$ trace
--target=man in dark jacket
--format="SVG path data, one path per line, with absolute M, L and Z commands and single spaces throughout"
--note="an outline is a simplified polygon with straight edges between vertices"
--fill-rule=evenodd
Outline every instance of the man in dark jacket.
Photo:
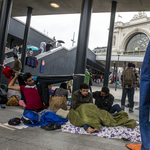
M 93 98 L 91 93 L 89 92 L 88 91 L 89 87 L 86 83 L 82 83 L 80 86 L 80 89 L 74 92 L 71 99 L 71 108 L 75 109 L 81 105 L 81 104 L 88 103 L 93 103 Z
M 52 48 L 50 47 L 54 47 L 53 46 L 50 41 L 46 44 L 46 51 L 48 51 Z
M 114 97 L 114 96 L 109 93 L 109 88 L 105 87 L 102 87 L 102 90 L 100 91 L 93 92 L 93 97 L 95 100 L 95 104 L 98 108 L 103 109 L 107 111 L 112 114 L 114 114 L 117 110 L 117 112 L 121 111 L 121 107 L 117 104 L 113 105 Z

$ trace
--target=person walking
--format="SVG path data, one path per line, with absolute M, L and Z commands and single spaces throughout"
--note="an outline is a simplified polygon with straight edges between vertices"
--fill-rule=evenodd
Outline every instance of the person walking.
M 53 46 L 50 41 L 46 44 L 46 52 L 50 50 L 52 48 L 50 47 L 54 47 Z
M 91 89 L 92 83 L 92 74 L 90 74 L 89 83 L 89 87 L 91 94 L 92 92 L 92 87 Z
M 134 102 L 134 88 L 136 88 L 138 86 L 140 77 L 139 76 L 139 75 L 135 68 L 133 68 L 133 66 L 131 62 L 130 63 L 129 61 L 128 66 L 122 73 L 121 78 L 123 91 L 122 92 L 121 107 L 122 110 L 126 109 L 125 108 L 125 102 L 126 96 L 128 93 L 129 107 L 129 113 L 133 113 L 134 111 L 133 112 Z
M 40 47 L 41 53 L 44 53 L 44 51 L 46 47 L 46 41 L 44 40 L 45 41 L 40 43 Z
M 16 71 L 19 71 L 20 72 L 22 68 L 22 64 L 20 60 L 19 60 L 17 55 L 13 56 L 15 61 L 13 69 Z
M 13 49 L 13 56 L 17 55 L 18 51 L 17 46 L 16 44 Z

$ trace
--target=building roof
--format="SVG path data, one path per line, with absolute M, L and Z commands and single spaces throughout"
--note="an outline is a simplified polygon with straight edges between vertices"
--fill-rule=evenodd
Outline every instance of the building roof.
M 62 14 L 68 14 L 81 13 L 81 10 L 82 0 L 52 0 L 54 1 L 48 0 L 13 0 L 12 17 L 17 16 L 26 16 L 27 12 L 27 7 L 31 7 L 33 8 L 33 12 L 32 15 L 43 15 Z M 148 0 L 116 0 L 117 2 L 117 12 L 121 12 L 138 11 L 150 11 L 150 1 Z M 111 0 L 93 0 L 93 12 L 99 13 L 102 12 L 110 12 L 111 10 Z M 56 3 L 61 7 L 57 8 L 54 8 L 50 6 L 51 1 L 52 2 Z M 0 6 L 2 2 L 2 1 L 3 0 L 0 0 Z

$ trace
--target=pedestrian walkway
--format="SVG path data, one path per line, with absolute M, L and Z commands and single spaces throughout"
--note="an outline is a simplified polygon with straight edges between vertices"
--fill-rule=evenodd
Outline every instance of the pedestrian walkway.
M 84 135 L 67 133 L 56 131 L 48 131 L 44 130 L 39 127 L 29 127 L 25 129 L 12 131 L 11 130 L 0 127 L 0 150 L 121 150 L 127 150 L 129 149 L 125 147 L 125 144 L 131 144 L 131 142 L 118 139 L 113 139 L 103 138 L 95 136 Z M 2 110 L 0 110 L 0 123 L 7 123 L 9 119 L 16 117 L 17 117 L 21 118 L 24 110 L 22 107 L 18 106 L 6 106 L 6 109 Z M 121 89 L 116 91 L 112 88 L 112 90 L 110 87 L 110 91 L 118 100 L 114 102 L 119 104 L 120 100 L 122 91 Z M 129 114 L 127 108 L 124 110 L 128 113 L 129 118 L 133 118 L 137 120 L 138 120 L 139 112 L 138 110 L 135 110 L 134 113 Z M 99 87 L 93 86 L 93 91 L 101 90 L 101 88 Z M 53 89 L 54 89 L 59 86 L 54 86 Z

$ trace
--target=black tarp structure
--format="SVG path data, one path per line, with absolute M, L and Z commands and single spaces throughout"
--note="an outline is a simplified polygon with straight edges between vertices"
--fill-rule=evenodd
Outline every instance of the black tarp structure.
M 41 98 L 46 107 L 50 106 L 49 105 L 49 98 L 48 85 L 51 84 L 60 83 L 68 81 L 74 78 L 74 76 L 72 75 L 61 75 L 57 76 L 33 76 L 33 77 L 36 82 L 37 88 L 39 92 Z M 22 78 L 22 75 L 21 75 L 18 77 L 19 85 L 25 85 L 25 84 Z M 26 102 L 25 98 L 23 93 L 21 92 L 23 100 Z M 33 94 L 32 96 L 34 96 Z

